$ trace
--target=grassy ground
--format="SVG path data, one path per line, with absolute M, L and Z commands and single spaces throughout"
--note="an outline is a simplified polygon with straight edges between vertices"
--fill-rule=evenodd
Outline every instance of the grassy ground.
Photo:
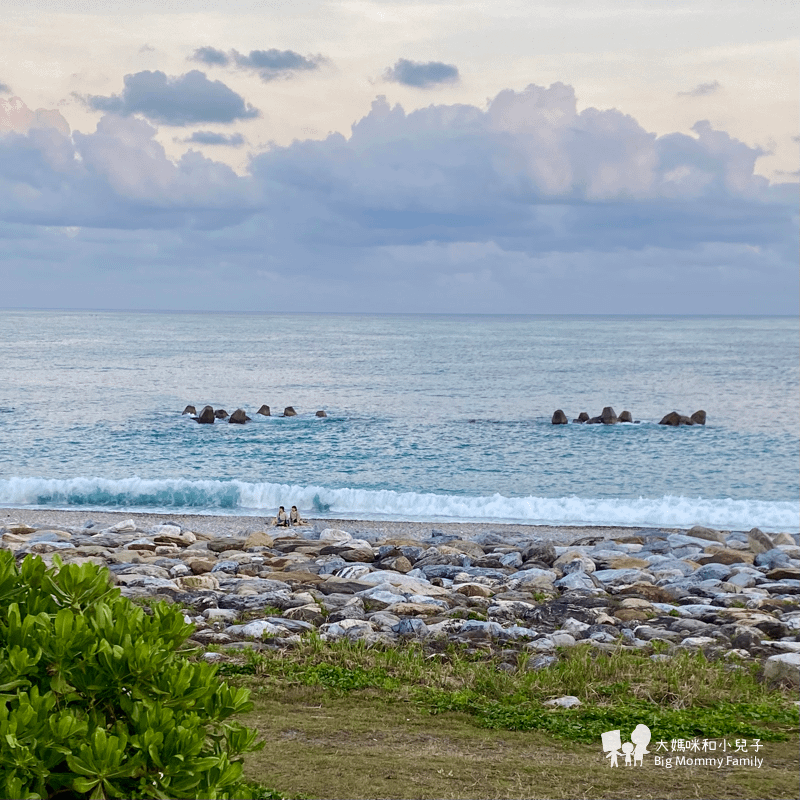
M 755 670 L 736 668 L 687 654 L 670 662 L 654 662 L 645 656 L 624 652 L 608 655 L 580 647 L 564 653 L 558 665 L 534 673 L 494 652 L 476 656 L 451 648 L 437 654 L 412 647 L 382 651 L 344 643 L 330 646 L 313 639 L 294 650 L 247 657 L 223 671 L 253 690 L 254 710 L 241 721 L 260 730 L 268 745 L 248 758 L 245 771 L 251 780 L 280 790 L 275 796 L 325 798 L 796 798 L 800 792 L 796 692 L 763 684 Z M 658 739 L 694 738 L 761 739 L 763 766 L 703 766 L 655 767 L 653 760 Z M 600 745 L 600 732 L 620 727 L 624 741 L 639 722 L 651 726 L 653 737 L 644 767 L 611 769 Z M 541 701 L 565 694 L 577 695 L 584 704 L 578 709 L 548 711 Z

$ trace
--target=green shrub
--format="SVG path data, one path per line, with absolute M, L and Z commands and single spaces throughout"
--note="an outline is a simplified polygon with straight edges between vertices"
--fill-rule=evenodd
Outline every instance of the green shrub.
M 51 569 L 40 558 L 27 556 L 18 567 L 11 552 L 0 551 L 0 798 L 234 798 L 248 795 L 242 776 L 241 755 L 259 748 L 256 732 L 228 719 L 251 708 L 248 690 L 220 683 L 211 664 L 189 662 L 179 651 L 192 631 L 178 608 L 163 603 L 153 604 L 151 616 L 125 598 L 111 584 L 107 571 L 92 564 L 64 565 L 56 558 Z

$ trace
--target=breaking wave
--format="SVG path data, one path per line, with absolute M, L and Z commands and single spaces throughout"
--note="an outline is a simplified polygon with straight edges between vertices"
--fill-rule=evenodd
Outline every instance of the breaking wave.
M 296 505 L 307 515 L 328 518 L 452 521 L 481 521 L 557 525 L 655 526 L 685 528 L 698 524 L 729 530 L 748 530 L 755 526 L 767 531 L 797 531 L 800 527 L 800 502 L 772 502 L 743 499 L 713 499 L 666 496 L 659 498 L 613 499 L 570 497 L 508 497 L 497 494 L 483 497 L 358 489 L 216 480 L 146 479 L 135 477 L 118 480 L 95 478 L 51 479 L 28 477 L 0 478 L 0 506 L 13 507 L 89 508 L 172 513 L 271 515 L 279 505 Z

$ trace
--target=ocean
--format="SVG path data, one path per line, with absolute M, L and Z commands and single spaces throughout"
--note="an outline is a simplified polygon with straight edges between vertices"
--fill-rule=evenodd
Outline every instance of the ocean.
M 335 519 L 482 521 L 535 524 L 688 527 L 697 524 L 732 530 L 798 531 L 800 527 L 800 328 L 797 317 L 599 317 L 154 313 L 0 310 L 0 506 L 271 516 L 279 505 L 297 505 L 305 516 Z M 181 413 L 186 405 L 243 408 L 253 420 L 245 424 L 200 425 Z M 609 404 L 618 413 L 628 409 L 639 424 L 553 426 L 552 412 L 562 408 L 571 421 L 583 410 L 595 417 Z M 675 428 L 656 424 L 670 410 L 689 415 L 700 409 L 707 411 L 707 425 Z M 271 406 L 273 417 L 256 415 L 262 403 Z M 290 404 L 298 416 L 280 416 Z

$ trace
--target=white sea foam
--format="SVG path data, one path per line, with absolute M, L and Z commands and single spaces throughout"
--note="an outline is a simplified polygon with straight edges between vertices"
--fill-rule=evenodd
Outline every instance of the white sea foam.
M 170 512 L 179 509 L 190 513 L 253 514 L 271 513 L 280 505 L 295 504 L 309 516 L 371 519 L 511 522 L 532 524 L 642 526 L 687 528 L 698 523 L 719 529 L 742 530 L 758 527 L 766 531 L 798 531 L 800 527 L 800 503 L 759 501 L 746 499 L 713 499 L 666 496 L 659 498 L 624 498 L 606 499 L 573 497 L 508 497 L 497 494 L 485 497 L 356 489 L 234 481 L 130 478 L 119 480 L 96 478 L 51 479 L 28 477 L 0 479 L 0 505 L 69 508 L 105 508 Z

